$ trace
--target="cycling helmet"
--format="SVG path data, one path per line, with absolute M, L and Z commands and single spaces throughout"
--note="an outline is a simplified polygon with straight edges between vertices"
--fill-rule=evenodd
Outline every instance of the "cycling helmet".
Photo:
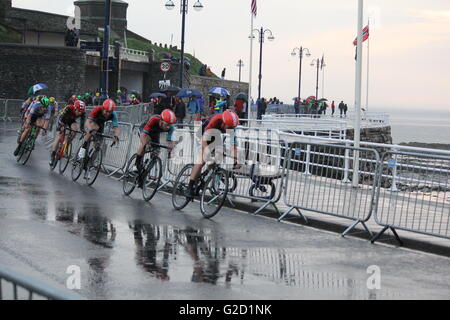
M 81 100 L 82 98 L 81 94 L 80 96 L 79 94 L 77 97 L 78 100 Z
M 233 111 L 231 110 L 226 110 L 222 115 L 222 119 L 224 124 L 233 128 L 237 127 L 239 123 L 239 118 L 237 114 Z
M 47 97 L 43 97 L 40 101 L 41 103 L 44 107 L 48 107 L 50 102 L 48 98 Z
M 167 109 L 163 111 L 162 111 L 161 115 L 161 119 L 169 124 L 174 124 L 176 121 L 176 117 L 173 111 Z
M 84 95 L 85 97 L 89 97 L 90 94 L 86 92 Z
M 55 98 L 54 97 L 50 97 L 49 100 L 50 103 L 54 103 L 55 102 Z
M 86 108 L 85 107 L 85 103 L 83 101 L 77 100 L 74 105 L 76 110 L 82 113 L 84 113 Z
M 116 105 L 114 101 L 111 99 L 106 99 L 103 103 L 103 110 L 111 112 L 115 110 L 116 109 Z

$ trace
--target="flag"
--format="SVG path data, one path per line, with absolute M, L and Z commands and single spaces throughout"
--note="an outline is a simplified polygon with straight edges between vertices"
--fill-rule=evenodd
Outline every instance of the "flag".
M 363 40 L 362 42 L 366 41 L 369 37 L 369 25 L 367 25 L 363 30 Z M 356 37 L 353 43 L 356 47 L 357 43 L 357 37 Z
M 323 54 L 321 61 L 321 68 L 320 69 L 322 70 L 325 63 L 324 62 L 324 56 Z
M 251 6 L 251 10 L 252 14 L 256 17 L 257 13 L 257 0 L 252 0 Z

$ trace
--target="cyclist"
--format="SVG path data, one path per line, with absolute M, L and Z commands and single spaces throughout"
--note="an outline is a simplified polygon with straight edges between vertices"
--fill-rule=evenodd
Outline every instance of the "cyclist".
M 66 127 L 71 129 L 75 131 L 80 128 L 78 127 L 84 128 L 86 107 L 84 102 L 77 100 L 74 105 L 69 105 L 64 108 L 60 113 L 57 121 L 58 125 L 56 135 L 52 145 L 51 151 L 51 157 L 49 165 L 52 167 L 54 163 L 57 149 L 61 134 L 63 134 Z M 75 135 L 72 131 L 67 140 L 72 140 Z M 80 127 L 76 121 L 80 117 Z
M 118 125 L 118 116 L 116 112 L 115 113 L 116 106 L 115 102 L 111 99 L 106 99 L 102 106 L 95 107 L 89 115 L 87 120 L 85 124 L 85 129 L 84 142 L 82 147 L 79 152 L 78 157 L 80 159 L 84 159 L 90 138 L 98 132 L 103 133 L 105 123 L 111 120 L 114 133 L 114 139 L 113 139 L 115 143 L 119 142 L 120 129 Z
M 51 108 L 50 103 L 48 97 L 42 96 L 30 105 L 25 115 L 25 120 L 24 129 L 19 140 L 17 148 L 14 152 L 14 156 L 17 156 L 20 150 L 22 144 L 27 137 L 31 129 L 31 126 L 35 124 L 38 126 L 45 128 L 42 134 L 44 137 L 49 124 L 49 122 L 51 115 Z M 37 130 L 37 137 L 39 134 L 39 127 Z
M 140 144 L 136 153 L 137 155 L 135 164 L 139 174 L 142 170 L 142 162 L 145 148 L 146 144 L 150 141 L 156 144 L 160 144 L 160 132 L 168 132 L 167 141 L 168 139 L 168 147 L 173 148 L 174 141 L 173 137 L 173 133 L 175 129 L 173 125 L 176 121 L 176 117 L 173 111 L 166 109 L 159 115 L 152 116 L 148 121 L 142 124 L 139 130 Z M 138 182 L 141 184 L 142 180 Z
M 51 115 L 50 126 L 50 130 L 52 130 L 54 122 L 55 122 L 55 115 L 58 114 L 59 111 L 58 104 L 53 96 L 49 98 L 50 105 L 52 108 Z
M 77 100 L 77 99 L 76 95 L 73 95 L 69 98 L 68 103 L 70 105 L 74 105 L 76 100 Z
M 217 114 L 210 119 L 206 121 L 202 126 L 201 150 L 201 155 L 210 153 L 208 146 L 214 142 L 214 131 L 218 129 L 221 133 L 225 133 L 228 130 L 234 130 L 238 126 L 239 122 L 239 118 L 235 112 L 231 110 L 226 110 L 224 113 Z M 203 156 L 201 157 L 201 163 L 195 164 L 192 170 L 188 187 L 186 190 L 185 195 L 188 198 L 193 198 L 195 192 L 194 187 L 197 180 L 200 177 L 201 171 L 205 163 Z M 234 146 L 234 162 L 235 160 L 234 168 L 239 170 L 240 166 L 237 162 L 237 142 L 235 137 L 231 144 Z

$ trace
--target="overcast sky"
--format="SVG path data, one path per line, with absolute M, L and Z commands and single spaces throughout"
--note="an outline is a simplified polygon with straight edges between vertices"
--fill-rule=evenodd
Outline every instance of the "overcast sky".
M 450 98 L 446 96 L 450 91 L 450 0 L 364 0 L 365 25 L 370 14 L 372 25 L 370 47 L 370 84 L 369 105 L 374 112 L 378 108 L 400 107 L 404 108 L 443 109 L 450 110 Z M 290 101 L 298 92 L 298 58 L 291 56 L 292 49 L 301 45 L 310 49 L 312 56 L 303 60 L 302 87 L 302 97 L 315 94 L 316 70 L 309 65 L 313 58 L 321 58 L 325 53 L 325 97 L 335 101 L 345 100 L 349 105 L 353 105 L 355 93 L 355 51 L 352 43 L 357 31 L 357 0 L 258 0 L 258 14 L 255 20 L 255 28 L 265 27 L 271 30 L 276 39 L 272 42 L 265 41 L 263 49 L 263 64 L 262 97 L 277 97 L 285 102 Z M 201 0 L 205 10 L 197 12 L 191 8 L 196 0 L 190 0 L 186 26 L 186 51 L 192 53 L 211 68 L 218 75 L 225 66 L 227 79 L 238 80 L 237 60 L 242 59 L 246 65 L 242 71 L 242 81 L 249 82 L 250 20 L 250 0 Z M 173 45 L 179 45 L 181 40 L 181 16 L 179 12 L 180 0 L 173 0 L 177 7 L 169 12 L 164 6 L 166 0 L 129 0 L 128 21 L 129 29 L 153 41 L 170 44 L 173 36 Z M 13 6 L 69 15 L 74 15 L 73 0 L 13 0 Z M 253 71 L 253 96 L 257 97 L 257 82 L 259 59 L 259 42 L 254 40 Z M 364 46 L 363 101 L 365 105 L 365 75 L 367 52 L 367 41 Z M 321 74 L 319 95 L 322 91 L 322 78 Z

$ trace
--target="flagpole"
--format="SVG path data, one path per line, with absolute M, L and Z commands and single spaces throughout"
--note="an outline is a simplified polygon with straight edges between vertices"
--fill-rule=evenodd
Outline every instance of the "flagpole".
M 251 20 L 250 41 L 250 57 L 249 62 L 250 60 L 249 67 L 249 84 L 247 104 L 248 114 L 248 119 L 251 119 L 251 103 L 252 95 L 251 97 L 252 91 L 252 75 L 253 55 L 253 37 L 254 19 L 254 15 L 252 11 L 253 10 L 250 11 L 251 15 Z
M 360 136 L 361 114 L 361 102 L 362 68 L 362 51 L 363 29 L 363 0 L 358 0 L 358 18 L 357 41 L 357 57 L 356 66 L 355 89 L 355 111 L 354 136 L 354 147 L 359 149 L 360 145 Z M 352 187 L 358 187 L 359 181 L 359 152 L 355 150 L 354 154 Z
M 367 84 L 366 101 L 366 112 L 370 111 L 369 110 L 369 81 L 370 57 L 370 18 L 368 20 L 368 27 L 369 33 L 367 51 Z

